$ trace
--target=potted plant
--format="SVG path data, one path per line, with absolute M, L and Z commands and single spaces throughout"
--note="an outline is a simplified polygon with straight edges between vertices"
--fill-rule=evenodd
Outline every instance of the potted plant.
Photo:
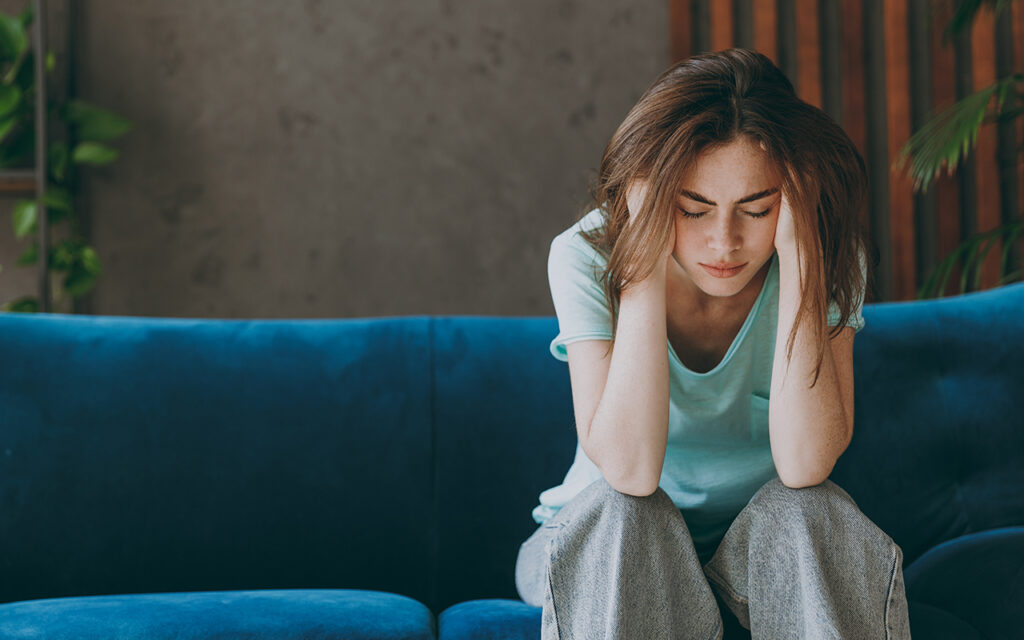
M 47 184 L 43 201 L 49 225 L 66 225 L 67 237 L 48 246 L 48 274 L 64 277 L 52 287 L 54 302 L 83 295 L 92 289 L 102 270 L 98 254 L 81 232 L 80 222 L 73 205 L 78 165 L 103 166 L 118 158 L 118 151 L 108 144 L 131 130 L 131 122 L 120 116 L 79 99 L 70 99 L 62 102 L 47 100 L 48 123 L 54 116 L 65 123 L 66 136 L 62 139 L 47 136 Z M 35 104 L 37 95 L 34 56 L 28 33 L 34 15 L 30 6 L 15 17 L 0 13 L 0 171 L 29 165 L 33 162 L 36 142 Z M 19 200 L 12 211 L 12 225 L 15 236 L 30 242 L 16 264 L 20 266 L 33 266 L 38 262 L 39 247 L 36 235 L 39 212 L 36 198 Z M 40 301 L 34 296 L 25 296 L 2 304 L 5 311 L 34 312 L 40 309 Z M 46 74 L 55 68 L 54 54 L 49 50 L 45 60 Z

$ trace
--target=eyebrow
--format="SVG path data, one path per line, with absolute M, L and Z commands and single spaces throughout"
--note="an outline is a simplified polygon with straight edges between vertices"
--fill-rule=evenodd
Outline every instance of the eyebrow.
M 758 200 L 779 191 L 779 187 L 769 188 L 746 196 L 736 201 L 737 204 L 747 203 Z M 683 195 L 693 200 L 712 206 L 717 206 L 717 204 L 701 194 L 684 189 L 680 189 L 680 195 Z

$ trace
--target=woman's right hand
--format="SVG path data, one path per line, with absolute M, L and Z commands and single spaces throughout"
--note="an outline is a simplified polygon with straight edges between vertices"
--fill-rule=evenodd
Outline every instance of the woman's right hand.
M 643 179 L 637 179 L 629 185 L 626 196 L 630 222 L 631 225 L 636 214 L 641 208 L 649 186 L 647 181 Z M 670 261 L 675 245 L 675 217 L 673 214 L 673 224 L 672 228 L 673 232 L 667 239 L 666 243 L 661 252 L 665 262 Z

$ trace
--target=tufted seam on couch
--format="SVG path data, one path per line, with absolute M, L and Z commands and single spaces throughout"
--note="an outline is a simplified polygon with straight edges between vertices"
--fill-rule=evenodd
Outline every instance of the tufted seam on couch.
M 438 594 L 439 559 L 440 551 L 439 528 L 440 524 L 439 501 L 441 477 L 438 461 L 436 402 L 435 316 L 431 315 L 427 318 L 428 377 L 429 422 L 431 431 L 430 436 L 431 440 L 430 449 L 433 494 L 432 499 L 431 524 L 429 598 L 428 608 L 433 612 L 437 602 Z M 431 615 L 435 638 L 438 634 L 437 623 L 437 615 Z

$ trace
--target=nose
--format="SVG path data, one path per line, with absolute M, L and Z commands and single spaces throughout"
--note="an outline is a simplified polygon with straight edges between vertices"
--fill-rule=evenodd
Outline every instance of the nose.
M 715 218 L 708 230 L 708 248 L 719 253 L 723 257 L 741 248 L 742 240 L 738 225 L 735 221 L 733 216 L 727 214 Z

